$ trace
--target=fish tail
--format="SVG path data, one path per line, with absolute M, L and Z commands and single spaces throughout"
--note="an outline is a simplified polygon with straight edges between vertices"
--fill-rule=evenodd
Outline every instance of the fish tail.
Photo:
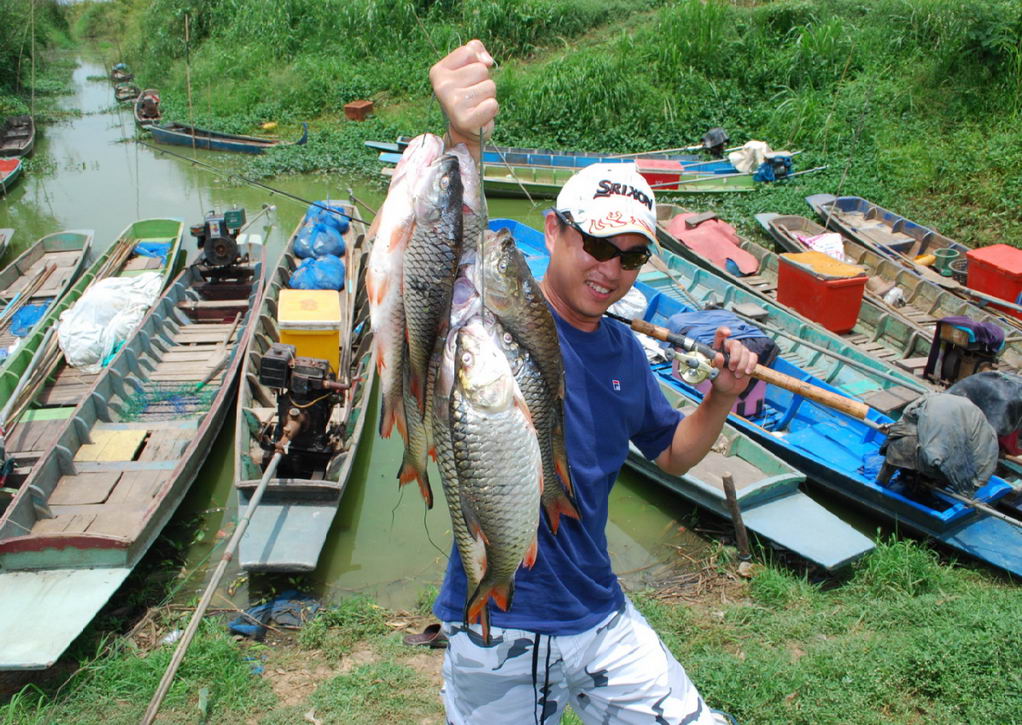
M 547 513 L 549 523 L 552 533 L 556 535 L 559 525 L 559 520 L 561 515 L 567 516 L 580 521 L 580 515 L 577 509 L 566 495 L 561 494 L 551 501 L 544 501 L 543 505 Z
M 565 442 L 561 425 L 556 425 L 551 432 L 551 440 L 555 470 L 562 483 L 565 490 L 570 497 L 574 498 L 575 494 L 568 461 Z
M 384 395 L 382 399 L 381 408 L 381 415 L 379 427 L 379 433 L 382 438 L 390 438 L 395 424 L 402 439 L 407 443 L 407 425 L 402 405 L 397 405 L 394 396 Z
M 432 509 L 433 505 L 433 495 L 427 472 L 421 470 L 411 461 L 406 458 L 403 462 L 402 466 L 398 473 L 399 486 L 405 485 L 413 480 L 417 481 L 422 496 L 426 504 L 427 509 Z
M 489 611 L 487 607 L 488 596 L 483 595 L 478 585 L 466 604 L 464 618 L 464 622 L 466 626 L 479 622 L 482 629 L 482 637 L 484 644 L 490 645 L 490 622 Z

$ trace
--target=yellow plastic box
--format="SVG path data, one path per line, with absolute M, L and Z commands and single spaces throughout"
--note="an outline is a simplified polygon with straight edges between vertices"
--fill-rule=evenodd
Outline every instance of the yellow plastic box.
M 341 313 L 339 292 L 332 290 L 281 290 L 278 307 L 278 325 L 280 332 L 280 342 L 296 346 L 296 356 L 327 360 L 335 374 L 339 373 Z

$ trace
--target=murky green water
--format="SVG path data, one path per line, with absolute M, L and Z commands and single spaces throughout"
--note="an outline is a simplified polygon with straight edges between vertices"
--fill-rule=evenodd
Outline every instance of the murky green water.
M 65 100 L 68 107 L 80 109 L 83 116 L 42 130 L 33 159 L 33 169 L 0 205 L 0 227 L 15 228 L 15 252 L 40 236 L 64 228 L 94 228 L 97 246 L 109 245 L 127 224 L 143 216 L 176 216 L 190 224 L 199 221 L 208 210 L 243 205 L 252 217 L 264 204 L 277 205 L 272 228 L 265 231 L 269 258 L 273 260 L 305 209 L 304 205 L 253 187 L 235 185 L 182 159 L 160 154 L 136 142 L 130 109 L 115 107 L 111 84 L 88 78 L 104 74 L 102 66 L 85 61 L 74 73 L 76 93 Z M 441 496 L 433 511 L 426 513 L 414 485 L 399 492 L 395 478 L 401 457 L 399 438 L 377 439 L 374 419 L 368 423 L 351 479 L 317 571 L 299 582 L 333 600 L 355 591 L 367 593 L 389 607 L 409 607 L 426 586 L 440 582 L 451 542 L 449 518 Z M 676 557 L 674 546 L 681 546 L 696 555 L 706 542 L 678 526 L 692 516 L 692 507 L 625 471 L 613 493 L 608 538 L 616 569 L 629 585 L 643 585 L 658 573 L 660 563 Z M 231 499 L 233 419 L 231 415 L 170 530 L 182 531 L 180 546 L 187 546 L 189 565 L 199 567 L 208 556 L 218 557 L 234 514 Z M 327 175 L 303 175 L 270 180 L 269 184 L 306 199 L 344 198 L 349 187 L 376 208 L 383 196 L 360 180 Z M 536 226 L 542 224 L 541 207 L 518 201 L 494 200 L 489 205 L 490 216 L 509 216 Z M 238 161 L 230 155 L 196 152 L 205 163 L 229 168 Z M 201 576 L 194 576 L 181 592 L 185 598 L 201 586 Z M 190 237 L 184 247 L 191 260 L 197 249 Z M 247 588 L 242 583 L 235 601 L 244 600 Z

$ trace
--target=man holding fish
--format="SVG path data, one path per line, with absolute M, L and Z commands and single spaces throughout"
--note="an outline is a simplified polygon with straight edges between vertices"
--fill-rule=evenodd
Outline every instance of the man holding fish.
M 693 413 L 684 417 L 667 403 L 649 369 L 642 349 L 627 327 L 604 317 L 606 310 L 630 290 L 655 241 L 655 207 L 653 191 L 630 163 L 591 165 L 566 182 L 544 224 L 550 264 L 535 296 L 551 310 L 563 364 L 563 381 L 546 386 L 563 400 L 563 435 L 557 422 L 550 429 L 563 437 L 570 473 L 557 471 L 573 501 L 549 504 L 543 491 L 549 522 L 539 521 L 538 533 L 510 587 L 512 607 L 497 588 L 491 593 L 498 607 L 486 616 L 487 593 L 482 594 L 483 626 L 469 625 L 466 605 L 472 594 L 460 556 L 452 556 L 435 609 L 449 643 L 443 667 L 443 697 L 449 723 L 558 723 L 567 703 L 586 723 L 718 723 L 679 664 L 625 596 L 611 568 L 605 532 L 610 490 L 627 455 L 629 440 L 667 472 L 682 474 L 699 461 L 716 441 L 730 409 L 756 366 L 756 356 L 728 337 L 727 328 L 717 330 L 714 348 L 729 351 L 729 365 L 719 353 L 713 363 L 720 371 L 709 394 Z M 429 72 L 433 88 L 450 123 L 445 145 L 464 144 L 478 164 L 481 135 L 490 136 L 498 110 L 495 85 L 489 74 L 494 61 L 479 40 L 473 40 L 440 60 Z M 481 360 L 470 325 L 457 337 L 458 365 Z M 506 341 L 522 340 L 510 321 L 495 309 Z M 533 466 L 551 471 L 534 446 L 521 453 Z M 542 352 L 527 350 L 536 361 L 538 378 L 544 374 Z M 471 470 L 452 466 L 452 477 L 465 481 Z M 461 389 L 447 381 L 456 400 Z M 482 456 L 477 464 L 485 467 L 493 462 Z M 457 401 L 443 410 L 458 411 Z M 491 284 L 498 299 L 499 281 Z M 476 515 L 469 511 L 469 531 Z M 405 409 L 415 412 L 414 399 Z

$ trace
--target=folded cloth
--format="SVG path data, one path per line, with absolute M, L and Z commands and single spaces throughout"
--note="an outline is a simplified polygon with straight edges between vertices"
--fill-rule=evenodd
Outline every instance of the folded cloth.
M 251 637 L 259 638 L 265 635 L 268 625 L 296 628 L 300 627 L 312 618 L 320 609 L 320 602 L 310 595 L 294 590 L 287 590 L 268 601 L 245 610 L 244 614 L 230 622 L 228 626 L 231 633 Z

